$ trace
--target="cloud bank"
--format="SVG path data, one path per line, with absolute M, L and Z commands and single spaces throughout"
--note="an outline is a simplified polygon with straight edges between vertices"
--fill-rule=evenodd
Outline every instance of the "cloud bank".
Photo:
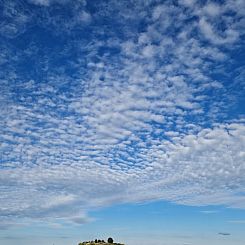
M 0 215 L 7 225 L 12 220 L 41 219 L 48 221 L 63 219 L 81 224 L 90 220 L 86 215 L 89 210 L 120 203 L 142 202 L 152 200 L 164 200 L 187 205 L 225 205 L 230 207 L 245 208 L 244 188 L 245 184 L 245 121 L 242 106 L 244 90 L 243 67 L 236 56 L 242 51 L 244 32 L 244 1 L 207 2 L 191 1 L 166 1 L 162 3 L 158 1 L 119 1 L 98 2 L 72 1 L 4 1 L 0 30 L 1 62 L 0 81 L 0 141 Z

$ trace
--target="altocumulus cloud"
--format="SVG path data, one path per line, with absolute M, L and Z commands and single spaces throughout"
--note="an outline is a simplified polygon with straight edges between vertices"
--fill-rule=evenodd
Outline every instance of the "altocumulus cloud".
M 29 220 L 34 221 L 40 219 L 49 222 L 62 219 L 68 222 L 83 223 L 92 220 L 85 214 L 90 210 L 115 204 L 161 199 L 188 205 L 222 205 L 245 208 L 244 186 L 245 164 L 245 120 L 241 105 L 244 92 L 243 66 L 234 58 L 242 49 L 244 33 L 244 1 L 203 2 L 195 1 L 111 1 L 56 1 L 46 0 L 12 1 L 2 1 L 0 32 L 1 62 L 0 78 L 0 120 L 0 217 L 8 225 Z

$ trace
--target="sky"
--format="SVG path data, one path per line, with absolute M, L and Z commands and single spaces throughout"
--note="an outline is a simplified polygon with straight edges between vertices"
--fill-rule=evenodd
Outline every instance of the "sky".
M 113 237 L 115 241 L 133 245 L 245 245 L 245 37 L 245 1 L 241 0 L 165 0 L 0 0 L 0 206 L 0 245 L 34 245 L 75 245 L 80 241 Z

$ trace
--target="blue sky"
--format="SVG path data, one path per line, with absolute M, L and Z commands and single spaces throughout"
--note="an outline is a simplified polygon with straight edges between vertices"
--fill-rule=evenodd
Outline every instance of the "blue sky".
M 0 5 L 0 217 L 0 243 L 6 245 L 18 244 L 22 245 L 76 244 L 80 240 L 113 237 L 117 240 L 132 245 L 154 244 L 159 245 L 207 245 L 242 245 L 245 241 L 243 231 L 245 227 L 245 137 L 244 96 L 245 92 L 244 73 L 245 50 L 244 46 L 245 2 L 241 0 L 213 1 L 184 0 L 180 1 L 138 0 L 119 1 L 83 0 L 1 0 Z

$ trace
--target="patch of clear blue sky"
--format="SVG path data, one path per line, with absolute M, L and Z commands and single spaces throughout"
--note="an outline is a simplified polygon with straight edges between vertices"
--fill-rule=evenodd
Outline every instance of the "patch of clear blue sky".
M 1 244 L 10 245 L 18 243 L 20 245 L 38 244 L 42 245 L 57 244 L 61 245 L 70 244 L 77 244 L 78 241 L 91 240 L 96 238 L 101 239 L 105 239 L 111 235 L 117 241 L 125 242 L 129 245 L 137 245 L 144 244 L 144 241 L 151 245 L 153 240 L 157 244 L 196 244 L 197 241 L 201 245 L 207 243 L 217 245 L 227 244 L 231 245 L 235 244 L 242 245 L 244 241 L 245 215 L 244 211 L 240 209 L 234 209 L 217 206 L 210 206 L 198 207 L 179 205 L 163 201 L 146 203 L 117 205 L 112 207 L 104 208 L 89 213 L 94 218 L 93 222 L 82 225 L 68 225 L 53 227 L 46 227 L 41 224 L 27 227 L 13 228 L 6 231 L 0 231 L 1 237 Z M 229 233 L 230 235 L 222 235 L 218 233 Z

